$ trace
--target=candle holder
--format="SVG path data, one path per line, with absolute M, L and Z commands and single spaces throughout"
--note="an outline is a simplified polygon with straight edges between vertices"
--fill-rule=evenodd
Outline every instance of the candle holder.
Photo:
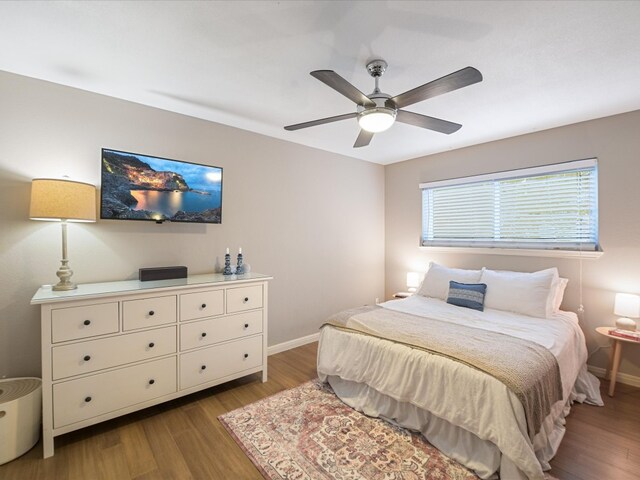
M 225 265 L 222 273 L 226 276 L 227 275 L 232 275 L 233 273 L 230 262 L 230 254 L 226 252 L 225 257 Z
M 236 274 L 238 274 L 239 275 L 244 273 L 243 256 L 243 254 L 242 253 L 238 253 L 237 257 L 237 261 Z

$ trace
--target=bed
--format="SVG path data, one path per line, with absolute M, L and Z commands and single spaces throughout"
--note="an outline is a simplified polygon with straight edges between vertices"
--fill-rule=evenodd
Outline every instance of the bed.
M 483 479 L 500 478 L 504 480 L 542 479 L 563 437 L 565 420 L 574 401 L 602 405 L 598 380 L 586 370 L 587 353 L 585 342 L 576 314 L 559 310 L 563 287 L 556 270 L 523 274 L 511 272 L 473 271 L 446 268 L 434 264 L 430 268 L 418 293 L 406 299 L 341 312 L 328 320 L 321 330 L 318 354 L 318 373 L 321 380 L 329 383 L 339 398 L 352 407 L 370 416 L 381 417 L 422 433 L 436 448 L 472 470 Z M 466 285 L 487 285 L 483 311 L 450 304 L 450 281 Z

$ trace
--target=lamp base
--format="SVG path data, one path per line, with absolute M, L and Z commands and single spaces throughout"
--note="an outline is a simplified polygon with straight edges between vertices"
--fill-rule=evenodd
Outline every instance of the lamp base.
M 75 283 L 71 282 L 62 282 L 62 281 L 57 284 L 53 286 L 52 285 L 52 290 L 55 291 L 66 291 L 70 290 L 77 289 L 77 285 Z
M 73 271 L 69 268 L 67 258 L 60 261 L 62 264 L 56 273 L 60 280 L 57 284 L 52 287 L 52 291 L 66 291 L 70 290 L 77 289 L 77 285 L 69 280 L 73 274 Z
M 629 318 L 623 317 L 616 319 L 616 328 L 621 329 L 619 330 L 635 331 L 636 329 L 636 322 L 633 320 Z

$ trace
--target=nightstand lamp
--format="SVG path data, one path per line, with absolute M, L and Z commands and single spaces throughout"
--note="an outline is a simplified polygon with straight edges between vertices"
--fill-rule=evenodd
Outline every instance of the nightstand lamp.
M 420 285 L 420 273 L 416 272 L 408 272 L 407 275 L 406 280 L 406 284 L 409 292 L 411 293 L 415 293 L 417 289 Z
M 614 314 L 621 316 L 616 321 L 616 326 L 618 329 L 634 331 L 636 330 L 636 322 L 632 319 L 640 317 L 640 296 L 632 294 L 621 293 L 617 293 L 615 297 Z
M 55 291 L 61 291 L 72 290 L 78 287 L 70 279 L 73 273 L 68 265 L 67 250 L 67 222 L 96 222 L 96 190 L 94 186 L 89 184 L 62 179 L 32 179 L 30 218 L 34 220 L 61 221 L 62 230 L 62 256 L 61 265 L 56 274 L 61 280 L 51 288 Z

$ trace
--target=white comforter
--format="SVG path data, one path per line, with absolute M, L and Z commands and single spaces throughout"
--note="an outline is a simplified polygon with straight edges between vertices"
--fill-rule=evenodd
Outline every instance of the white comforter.
M 472 469 L 483 478 L 491 478 L 498 469 L 503 479 L 541 479 L 564 434 L 564 417 L 568 414 L 570 401 L 577 400 L 602 405 L 597 379 L 586 371 L 587 352 L 583 334 L 574 313 L 561 312 L 549 320 L 488 309 L 483 312 L 452 306 L 443 301 L 416 295 L 407 299 L 382 303 L 381 307 L 424 317 L 495 331 L 535 342 L 547 348 L 558 359 L 563 387 L 563 400 L 556 403 L 533 442 L 529 439 L 522 406 L 513 393 L 493 377 L 449 359 L 373 337 L 353 334 L 329 327 L 322 329 L 318 357 L 318 371 L 320 379 L 329 381 L 338 395 L 348 404 L 370 415 L 390 418 L 405 426 L 419 430 L 440 450 Z

